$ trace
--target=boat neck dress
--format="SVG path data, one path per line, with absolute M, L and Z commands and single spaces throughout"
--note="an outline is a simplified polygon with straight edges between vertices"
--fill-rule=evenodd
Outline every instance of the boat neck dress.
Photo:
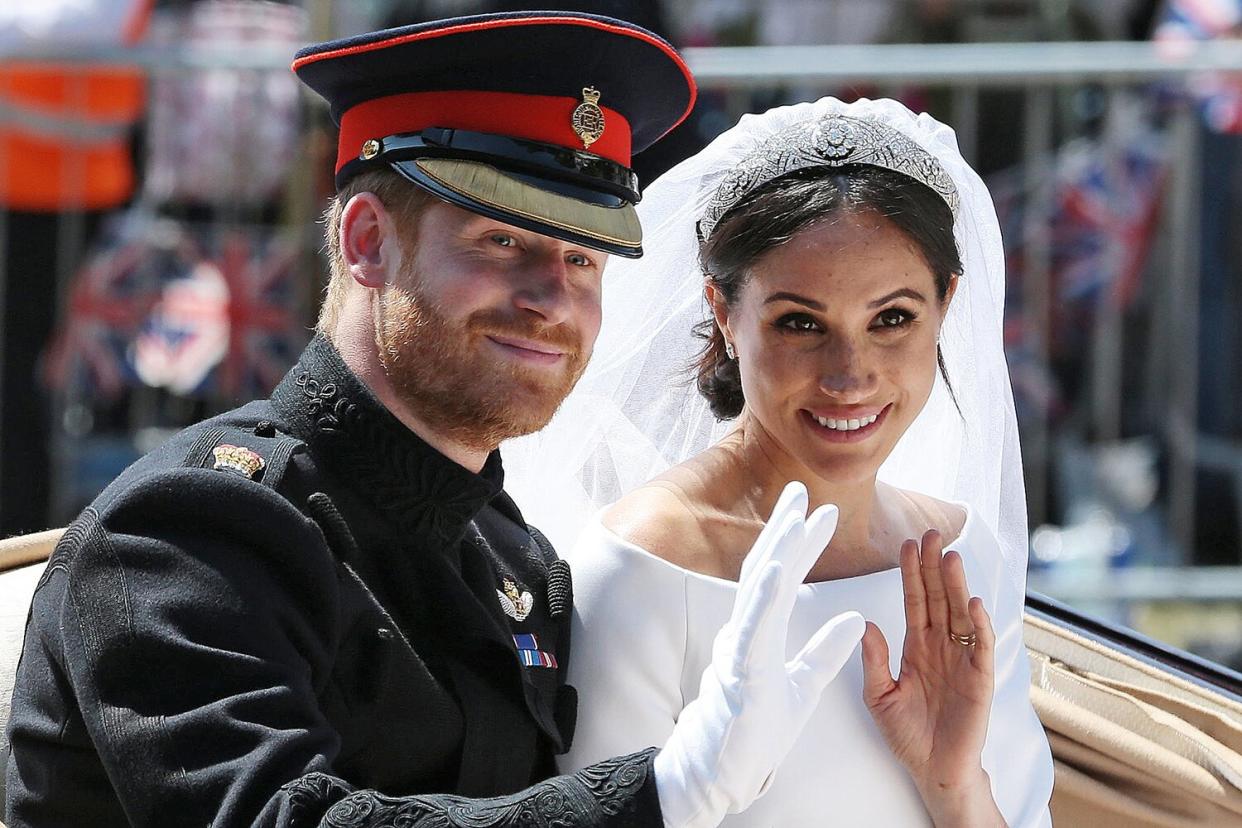
M 566 557 L 574 573 L 573 657 L 568 678 L 579 695 L 578 723 L 570 752 L 559 760 L 564 773 L 605 758 L 665 743 L 681 710 L 696 697 L 702 672 L 710 662 L 713 638 L 730 615 L 737 583 L 679 568 L 611 532 L 595 516 Z M 860 647 L 824 692 L 819 705 L 762 796 L 743 813 L 726 816 L 721 826 L 755 828 L 806 826 L 916 826 L 932 824 L 909 775 L 893 757 L 864 704 Z M 964 504 L 956 504 L 967 513 L 960 535 L 945 547 L 961 553 L 971 594 L 982 597 L 996 630 L 996 674 L 988 734 L 982 758 L 999 808 L 1011 827 L 1051 825 L 1048 809 L 1054 769 L 1047 740 L 1029 699 L 1030 669 L 1022 638 L 1023 599 L 1008 576 L 994 533 Z M 878 625 L 889 643 L 892 674 L 899 671 L 905 627 L 900 569 L 894 568 L 852 577 L 800 585 L 790 624 L 787 655 L 792 658 L 824 620 L 853 609 Z

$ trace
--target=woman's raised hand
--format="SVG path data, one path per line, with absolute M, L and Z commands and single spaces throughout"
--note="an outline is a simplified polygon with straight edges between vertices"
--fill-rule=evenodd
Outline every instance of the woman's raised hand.
M 853 653 L 866 626 L 857 612 L 845 612 L 825 622 L 791 661 L 786 660 L 789 621 L 801 583 L 832 537 L 839 513 L 835 505 L 821 506 L 807 518 L 808 494 L 802 483 L 787 484 L 769 519 L 744 562 L 732 615 L 715 637 L 712 661 L 702 673 L 698 697 L 683 709 L 668 740 L 653 762 L 657 789 L 666 828 L 713 828 L 726 814 L 744 811 L 761 793 L 819 703 L 822 689 L 833 680 Z
M 889 647 L 879 627 L 869 622 L 863 639 L 864 701 L 893 753 L 910 773 L 936 826 L 992 826 L 1005 824 L 991 795 L 990 782 L 980 760 L 986 736 L 994 683 L 994 633 L 980 597 L 970 598 L 960 554 L 952 551 L 942 556 L 942 542 L 938 531 L 928 531 L 920 543 L 908 539 L 902 546 L 900 560 L 904 597 L 906 628 L 899 677 L 894 681 L 889 669 Z

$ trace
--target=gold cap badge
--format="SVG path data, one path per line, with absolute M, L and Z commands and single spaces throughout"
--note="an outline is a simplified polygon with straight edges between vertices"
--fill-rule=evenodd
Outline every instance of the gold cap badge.
M 380 141 L 376 139 L 368 139 L 362 146 L 360 156 L 362 160 L 370 160 L 377 156 L 382 149 L 382 145 Z
M 223 444 L 213 448 L 213 455 L 215 459 L 213 469 L 236 472 L 252 478 L 263 469 L 265 464 L 263 458 L 251 449 L 227 444 Z
M 572 114 L 572 127 L 574 131 L 582 141 L 585 148 L 589 148 L 591 144 L 601 137 L 605 128 L 604 114 L 598 105 L 601 93 L 593 87 L 587 87 L 582 90 L 583 101 L 575 108 Z

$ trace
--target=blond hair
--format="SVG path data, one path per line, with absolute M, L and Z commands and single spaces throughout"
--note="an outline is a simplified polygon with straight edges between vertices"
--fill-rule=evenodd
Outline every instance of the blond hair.
M 333 198 L 324 214 L 326 250 L 330 268 L 330 276 L 316 325 L 316 330 L 323 335 L 335 328 L 351 279 L 343 258 L 340 243 L 340 225 L 344 207 L 354 195 L 365 192 L 373 193 L 393 217 L 401 231 L 399 235 L 404 253 L 409 254 L 412 250 L 416 237 L 415 233 L 421 212 L 435 197 L 392 170 L 386 168 L 365 172 L 351 179 Z

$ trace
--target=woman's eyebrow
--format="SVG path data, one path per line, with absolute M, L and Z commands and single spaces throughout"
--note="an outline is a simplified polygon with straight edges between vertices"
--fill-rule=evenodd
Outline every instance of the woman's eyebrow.
M 781 291 L 770 295 L 765 299 L 764 304 L 785 300 L 801 304 L 818 311 L 823 311 L 827 308 L 823 303 L 791 292 Z
M 897 298 L 908 298 L 924 304 L 928 301 L 920 292 L 911 288 L 901 288 L 873 301 L 869 305 L 870 308 L 875 308 L 886 304 Z

